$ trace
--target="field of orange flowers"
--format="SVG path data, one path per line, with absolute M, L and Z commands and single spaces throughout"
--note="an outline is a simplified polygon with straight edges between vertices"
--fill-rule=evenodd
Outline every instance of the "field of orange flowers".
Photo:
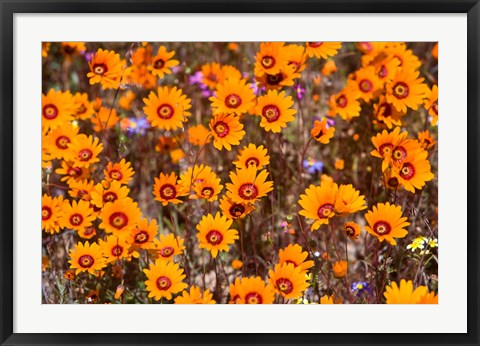
M 438 207 L 437 197 L 438 47 L 437 43 L 371 42 L 190 42 L 138 42 L 132 43 L 56 42 L 42 44 L 42 303 L 47 304 L 91 303 L 110 304 L 227 304 L 436 304 L 438 300 Z

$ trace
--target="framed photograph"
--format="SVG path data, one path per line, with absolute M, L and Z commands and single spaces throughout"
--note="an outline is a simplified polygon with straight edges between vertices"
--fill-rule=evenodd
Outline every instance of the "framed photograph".
M 477 1 L 213 1 L 152 1 L 138 2 L 2 1 L 1 70 L 2 137 L 1 174 L 1 345 L 45 344 L 148 345 L 187 344 L 413 344 L 478 345 L 478 239 L 479 27 L 480 5 Z

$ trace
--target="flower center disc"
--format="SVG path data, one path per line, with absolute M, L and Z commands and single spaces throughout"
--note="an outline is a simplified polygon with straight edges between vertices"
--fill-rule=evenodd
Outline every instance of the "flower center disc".
M 120 230 L 128 224 L 128 218 L 124 213 L 120 212 L 115 212 L 117 213 L 113 213 L 110 217 L 110 224 L 114 227 Z
M 172 285 L 171 281 L 168 277 L 164 276 L 160 276 L 156 281 L 156 285 L 159 290 L 168 290 L 171 286 Z
M 229 208 L 229 212 L 232 217 L 236 217 L 236 218 L 241 216 L 245 211 L 246 210 L 244 206 L 240 204 L 234 204 Z
M 164 184 L 160 189 L 160 195 L 162 198 L 167 200 L 172 199 L 176 197 L 176 191 L 174 186 L 170 184 Z
M 214 193 L 214 189 L 210 187 L 206 187 L 201 190 L 201 195 L 206 198 L 210 198 Z
M 120 256 L 123 252 L 123 247 L 122 247 L 118 245 L 117 245 L 113 247 L 111 251 L 112 255 L 116 257 Z
M 68 144 L 70 143 L 70 139 L 68 137 L 64 136 L 59 136 L 56 140 L 56 146 L 61 149 L 64 150 L 68 148 Z
M 366 79 L 360 80 L 359 87 L 361 91 L 366 93 L 371 91 L 373 87 L 373 85 L 371 81 Z
M 266 119 L 269 123 L 276 121 L 280 116 L 280 111 L 278 107 L 274 105 L 266 105 L 268 106 L 264 106 L 262 110 L 262 114 Z
M 206 236 L 207 241 L 211 244 L 213 245 L 217 245 L 221 243 L 223 239 L 223 237 L 221 233 L 216 230 L 210 230 Z
M 247 167 L 252 166 L 258 167 L 259 165 L 259 160 L 257 158 L 253 157 L 249 158 L 248 158 L 245 163 Z
M 166 258 L 170 257 L 173 253 L 174 251 L 173 247 L 168 246 L 161 249 L 159 252 L 162 257 Z
M 49 104 L 43 107 L 43 112 L 42 112 L 44 117 L 49 120 L 55 119 L 58 115 L 58 109 L 55 105 Z
M 355 231 L 353 227 L 351 226 L 347 226 L 345 229 L 345 234 L 350 237 L 351 235 L 352 237 L 355 233 Z
M 334 209 L 334 206 L 331 204 L 327 203 L 319 207 L 318 211 L 317 213 L 319 218 L 322 219 L 329 218 L 332 213 Z
M 73 214 L 70 218 L 70 223 L 75 226 L 80 226 L 83 221 L 83 216 L 80 214 Z
M 229 127 L 225 122 L 221 121 L 215 124 L 214 129 L 214 130 L 218 137 L 222 138 L 228 135 L 229 131 Z
M 268 74 L 267 73 L 266 81 L 267 79 L 267 84 L 272 85 L 277 85 L 281 82 L 283 81 L 283 77 L 281 73 L 279 73 L 274 75 Z
M 121 180 L 123 176 L 121 172 L 117 170 L 111 170 L 109 174 L 110 178 L 114 179 L 115 180 Z
M 285 278 L 281 278 L 277 280 L 276 281 L 276 285 L 279 290 L 283 293 L 285 294 L 289 294 L 293 289 L 293 285 L 291 281 L 289 279 Z
M 162 119 L 167 120 L 173 117 L 174 113 L 174 110 L 172 106 L 168 104 L 161 104 L 157 109 L 157 115 Z
M 228 108 L 236 108 L 240 106 L 242 102 L 241 98 L 237 95 L 235 94 L 229 94 L 225 99 L 225 103 Z
M 83 255 L 79 258 L 78 263 L 82 268 L 89 268 L 93 265 L 94 261 L 93 257 L 89 255 Z
M 392 155 L 393 153 L 393 156 L 394 160 L 399 161 L 400 161 L 404 160 L 407 155 L 407 153 L 404 147 L 400 146 L 394 149 Z
M 52 215 L 52 211 L 50 207 L 44 206 L 42 208 L 42 220 L 49 220 Z
M 409 94 L 409 89 L 408 85 L 402 82 L 398 82 L 394 87 L 393 89 L 393 93 L 396 98 L 401 99 L 406 98 Z
M 97 64 L 93 66 L 93 72 L 98 75 L 102 75 L 106 73 L 108 70 L 106 65 L 104 64 Z
M 165 63 L 162 59 L 159 59 L 155 61 L 153 65 L 155 69 L 160 69 L 164 67 Z
M 381 236 L 388 234 L 391 232 L 391 227 L 389 223 L 384 221 L 379 221 L 374 224 L 373 229 L 374 232 Z
M 80 161 L 87 161 L 91 159 L 93 155 L 92 151 L 89 149 L 81 149 L 78 154 L 78 159 L 79 157 Z
M 406 180 L 409 180 L 413 178 L 415 174 L 415 168 L 412 164 L 408 163 L 405 163 L 399 173 L 402 178 Z
M 143 244 L 147 242 L 149 238 L 148 232 L 141 230 L 140 232 L 136 234 L 134 239 L 136 244 Z
M 321 46 L 324 43 L 322 42 L 308 42 L 308 45 L 313 48 L 317 48 Z
M 347 98 L 343 95 L 342 95 L 337 98 L 336 102 L 339 107 L 344 108 L 346 107 L 348 102 Z
M 272 68 L 275 64 L 275 58 L 271 56 L 264 56 L 261 61 L 261 63 L 263 67 L 269 69 L 267 68 Z
M 109 191 L 109 192 L 104 193 L 103 198 L 103 202 L 105 203 L 112 202 L 118 199 L 117 195 L 113 192 Z
M 393 145 L 390 143 L 384 143 L 386 144 L 382 144 L 379 148 L 379 151 L 382 156 L 385 156 L 387 154 L 391 154 L 391 149 L 392 151 Z
M 248 304 L 262 304 L 263 300 L 261 295 L 256 292 L 251 292 L 245 295 L 245 303 Z
M 241 185 L 238 191 L 239 195 L 242 199 L 249 200 L 255 199 L 258 195 L 258 191 L 257 187 L 254 184 L 248 183 Z

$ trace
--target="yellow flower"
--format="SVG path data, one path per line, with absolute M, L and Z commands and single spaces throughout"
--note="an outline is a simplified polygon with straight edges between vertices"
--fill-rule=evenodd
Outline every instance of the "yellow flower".
M 296 267 L 290 263 L 286 263 L 282 264 L 277 264 L 274 269 L 269 271 L 269 282 L 274 288 L 276 292 L 285 298 L 292 299 L 299 298 L 308 287 L 309 283 L 307 282 L 305 273 L 301 269 L 300 267 Z
M 128 184 L 132 178 L 134 172 L 131 166 L 130 162 L 128 162 L 123 158 L 119 163 L 115 163 L 109 162 L 106 169 L 104 171 L 105 180 L 110 181 L 115 180 L 123 184 Z
M 348 262 L 344 261 L 338 261 L 333 264 L 332 268 L 334 276 L 339 279 L 345 277 L 348 271 Z
M 275 294 L 272 286 L 265 283 L 261 277 L 254 277 L 242 278 L 238 284 L 237 291 L 238 297 L 233 301 L 237 304 L 272 304 L 274 300 L 274 296 Z
M 93 56 L 91 62 L 89 62 L 90 72 L 86 73 L 91 85 L 100 83 L 103 89 L 115 89 L 119 88 L 122 72 L 125 65 L 125 61 L 121 60 L 119 54 L 116 54 L 114 51 L 104 50 L 100 48 Z
M 90 245 L 88 241 L 82 244 L 81 241 L 75 245 L 74 249 L 70 249 L 69 254 L 70 260 L 67 262 L 70 263 L 70 269 L 76 269 L 75 275 L 78 275 L 79 273 L 87 271 L 91 274 L 94 274 L 106 266 L 105 260 L 102 256 L 102 253 L 100 247 L 97 243 L 93 243 Z
M 71 122 L 68 121 L 61 124 L 54 129 L 49 132 L 44 138 L 44 144 L 51 155 L 53 159 L 63 159 L 68 152 L 69 145 L 74 139 L 78 133 L 79 128 L 74 126 Z
M 233 221 L 221 215 L 218 211 L 214 218 L 212 214 L 204 215 L 199 223 L 196 227 L 198 231 L 197 236 L 199 243 L 199 248 L 204 248 L 209 251 L 210 251 L 213 258 L 217 257 L 219 251 L 229 251 L 229 245 L 233 244 L 238 237 L 238 232 L 234 229 L 229 229 Z
M 106 233 L 112 233 L 119 237 L 126 237 L 139 221 L 141 214 L 138 204 L 129 198 L 125 198 L 114 201 L 114 202 L 105 204 L 100 213 L 100 218 L 102 221 L 99 226 L 100 228 L 104 229 Z
M 103 148 L 103 144 L 99 143 L 99 139 L 92 136 L 88 136 L 88 137 L 84 134 L 80 134 L 75 136 L 72 141 L 69 145 L 69 149 L 65 156 L 66 159 L 73 162 L 75 167 L 88 167 L 95 163 L 100 161 L 98 155 L 102 152 Z
M 120 182 L 115 180 L 109 181 L 105 180 L 100 183 L 96 184 L 91 194 L 91 203 L 98 208 L 102 208 L 105 204 L 113 202 L 119 199 L 123 199 L 127 197 L 130 191 L 127 186 L 122 186 Z
M 356 71 L 354 75 L 354 79 L 350 79 L 347 83 L 347 86 L 352 85 L 358 90 L 360 94 L 360 98 L 367 102 L 369 102 L 373 98 L 375 93 L 381 88 L 382 84 L 375 72 L 375 67 L 370 66 L 368 67 L 362 68 Z
M 182 185 L 177 182 L 177 175 L 173 172 L 169 175 L 161 173 L 160 174 L 159 178 L 154 178 L 155 183 L 153 189 L 153 195 L 155 196 L 155 200 L 160 201 L 164 207 L 169 203 L 176 204 L 183 203 L 183 201 L 177 198 L 186 195 L 186 192 L 182 189 Z
M 335 304 L 334 301 L 334 296 L 325 295 L 320 298 L 320 304 Z
M 293 108 L 294 102 L 291 96 L 286 96 L 285 92 L 283 91 L 279 93 L 275 90 L 269 90 L 267 95 L 259 97 L 257 105 L 255 108 L 256 115 L 261 116 L 260 126 L 267 131 L 271 131 L 277 133 L 281 131 L 281 129 L 287 127 L 287 124 L 295 119 L 294 115 L 298 112 Z
M 397 178 L 400 184 L 409 192 L 415 193 L 415 189 L 421 190 L 426 182 L 430 181 L 435 177 L 431 171 L 431 166 L 429 160 L 427 159 L 428 153 L 427 151 L 422 149 L 421 151 L 415 151 L 411 154 L 407 155 L 403 161 L 399 163 L 398 169 L 393 169 L 393 176 Z
M 267 195 L 267 193 L 273 190 L 273 181 L 266 181 L 268 174 L 267 170 L 257 171 L 256 167 L 250 166 L 248 168 L 238 169 L 234 172 L 230 172 L 230 178 L 232 182 L 226 184 L 228 198 L 237 203 L 253 203 L 262 197 Z
M 152 61 L 151 66 L 148 66 L 148 70 L 155 76 L 158 76 L 159 78 L 163 78 L 165 74 L 171 74 L 171 70 L 170 68 L 175 66 L 179 64 L 179 60 L 172 60 L 171 58 L 175 55 L 175 51 L 168 52 L 165 46 L 159 46 L 156 56 L 152 57 Z
M 233 260 L 231 264 L 233 269 L 239 269 L 243 267 L 243 262 L 237 259 Z
M 391 285 L 387 286 L 384 295 L 387 304 L 438 304 L 438 296 L 435 295 L 434 292 L 428 292 L 428 288 L 425 286 L 420 286 L 414 289 L 412 280 L 406 281 L 405 279 L 401 279 L 399 286 L 396 282 L 392 282 Z
M 326 113 L 330 116 L 335 117 L 338 115 L 345 120 L 349 120 L 360 115 L 360 111 L 361 109 L 359 101 L 360 93 L 356 88 L 350 86 L 345 88 L 335 95 L 330 96 L 330 99 L 328 103 L 329 109 Z
M 432 116 L 431 124 L 434 126 L 437 124 L 438 120 L 438 86 L 434 85 L 431 90 L 430 89 L 427 93 L 427 97 L 424 102 L 424 106 L 427 110 L 429 115 Z
M 320 121 L 316 120 L 315 119 L 314 126 L 310 132 L 312 137 L 313 138 L 317 141 L 323 144 L 327 144 L 331 141 L 329 140 L 334 137 L 335 128 L 333 127 L 329 127 L 327 124 L 327 120 L 328 119 L 324 118 Z
M 75 167 L 73 162 L 69 161 L 61 161 L 61 167 L 55 170 L 55 173 L 62 175 L 61 180 L 62 181 L 78 180 L 79 181 L 87 179 L 90 175 L 90 171 L 88 167 Z
M 302 247 L 298 244 L 290 244 L 285 248 L 279 250 L 279 259 L 278 263 L 280 264 L 289 263 L 293 264 L 295 267 L 299 267 L 303 273 L 307 273 L 308 269 L 314 266 L 314 262 L 310 260 L 306 261 L 309 252 L 303 251 Z
M 199 286 L 191 286 L 189 291 L 184 290 L 181 296 L 176 297 L 174 301 L 176 305 L 177 304 L 215 304 L 216 302 L 212 298 L 213 295 L 208 289 L 202 294 Z
M 198 125 L 189 127 L 188 132 L 188 140 L 191 144 L 199 146 L 202 146 L 208 143 L 212 140 L 212 137 L 209 130 L 204 126 L 201 124 Z
M 221 114 L 217 114 L 213 116 L 209 124 L 210 129 L 213 137 L 213 144 L 216 149 L 221 150 L 224 148 L 230 151 L 232 145 L 238 145 L 244 136 L 246 132 L 243 130 L 244 126 L 239 122 L 239 117 L 232 113 L 229 114 L 223 113 Z
M 235 79 L 229 78 L 222 83 L 217 85 L 217 87 L 214 95 L 208 99 L 213 102 L 211 106 L 214 114 L 219 114 L 219 113 L 240 115 L 249 111 L 253 107 L 255 96 L 251 87 L 247 83 L 246 79 Z
M 92 117 L 90 119 L 91 123 L 94 125 L 93 129 L 97 132 L 102 132 L 108 129 L 115 127 L 118 122 L 119 122 L 119 118 L 115 109 L 110 109 L 105 107 L 101 107 L 99 111 Z
M 246 168 L 250 166 L 254 166 L 258 170 L 259 170 L 270 163 L 270 156 L 266 154 L 269 152 L 261 145 L 257 147 L 256 145 L 250 143 L 249 145 L 242 148 L 238 156 L 237 155 L 237 160 L 233 162 L 237 168 Z
M 300 199 L 298 202 L 302 207 L 303 209 L 299 211 L 299 214 L 315 221 L 311 227 L 311 231 L 318 229 L 323 224 L 328 224 L 330 219 L 335 215 L 334 205 L 338 189 L 338 185 L 334 183 L 321 183 L 320 186 L 309 185 L 311 186 L 305 190 L 305 194 L 300 195 Z
M 256 53 L 255 60 L 255 65 L 254 72 L 256 76 L 261 77 L 266 73 L 271 74 L 276 74 L 280 72 L 280 70 L 286 66 L 288 61 L 287 60 L 286 51 L 284 45 L 286 44 L 283 42 L 261 42 L 260 45 L 260 51 Z
M 51 88 L 47 94 L 48 95 L 42 94 L 42 131 L 45 132 L 50 129 L 53 129 L 65 122 L 73 120 L 73 116 L 75 113 L 75 105 L 71 93 L 67 92 L 56 91 Z
M 197 199 L 204 199 L 210 202 L 217 200 L 219 193 L 223 190 L 223 185 L 220 185 L 221 179 L 212 171 L 207 174 L 202 174 L 202 180 L 194 182 L 193 189 L 195 194 L 190 196 L 190 198 Z
M 131 257 L 129 252 L 130 246 L 124 239 L 116 237 L 117 236 L 109 235 L 104 242 L 104 240 L 100 240 L 99 243 L 102 253 L 105 258 L 107 263 L 114 262 L 121 259 Z
M 159 239 L 154 239 L 154 242 L 151 251 L 155 256 L 156 259 L 165 261 L 169 261 L 173 260 L 174 256 L 182 254 L 185 248 L 184 241 L 181 237 L 177 237 L 171 233 L 167 235 L 160 234 Z
M 220 201 L 220 205 L 219 206 L 222 211 L 222 214 L 226 217 L 230 219 L 237 219 L 242 218 L 249 214 L 249 213 L 255 209 L 253 205 L 249 203 L 237 202 L 233 202 L 231 199 L 224 195 Z
M 354 222 L 346 222 L 343 228 L 344 234 L 352 240 L 354 240 L 358 239 L 359 235 L 360 235 L 361 231 L 360 225 Z
M 335 56 L 341 48 L 342 44 L 341 42 L 306 42 L 306 52 L 309 57 L 314 57 L 326 59 L 329 57 Z
M 96 217 L 88 202 L 81 200 L 79 202 L 73 201 L 71 205 L 67 202 L 68 203 L 63 203 L 62 208 L 61 225 L 66 228 L 77 230 L 77 231 L 84 227 L 92 225 L 92 223 Z
M 374 104 L 374 115 L 379 122 L 385 124 L 389 130 L 394 126 L 402 126 L 402 118 L 405 114 L 404 112 L 400 112 L 396 110 L 396 109 L 391 103 L 387 102 L 386 97 L 382 95 L 379 100 L 378 103 Z
M 337 170 L 343 170 L 344 168 L 344 160 L 342 159 L 338 159 L 338 157 L 335 161 L 334 166 Z
M 407 218 L 402 216 L 402 211 L 401 206 L 393 205 L 387 202 L 388 203 L 378 203 L 372 210 L 367 212 L 365 216 L 368 224 L 365 228 L 367 232 L 376 237 L 381 243 L 385 240 L 392 245 L 397 245 L 395 238 L 403 238 L 409 233 L 404 227 L 410 226 L 410 222 L 406 222 Z
M 183 123 L 191 113 L 188 111 L 191 107 L 191 100 L 186 95 L 182 94 L 182 90 L 174 86 L 170 88 L 166 86 L 157 88 L 157 93 L 152 91 L 147 98 L 143 99 L 145 106 L 143 109 L 147 117 L 151 124 L 151 126 L 166 130 L 174 130 L 183 127 Z
M 64 204 L 69 202 L 63 201 L 63 196 L 60 196 L 53 198 L 45 193 L 42 197 L 42 213 L 41 211 L 42 219 L 42 229 L 46 232 L 52 234 L 60 232 L 63 227 L 60 221 L 62 215 L 62 211 Z
M 355 213 L 356 212 L 367 208 L 364 196 L 350 184 L 348 185 L 343 185 L 343 184 L 339 186 L 334 206 L 335 212 L 339 214 Z
M 130 233 L 126 239 L 128 243 L 133 245 L 136 248 L 149 249 L 153 246 L 153 242 L 158 232 L 158 225 L 156 219 L 151 219 L 150 222 L 145 218 L 140 220 L 134 228 L 130 232 Z
M 397 72 L 394 79 L 390 82 L 386 84 L 387 95 L 386 96 L 387 101 L 391 103 L 398 111 L 405 112 L 407 111 L 407 107 L 417 111 L 419 105 L 423 104 L 424 100 L 427 95 L 429 90 L 427 85 L 423 82 L 425 78 L 418 78 L 420 72 L 406 69 Z
M 168 300 L 172 299 L 172 295 L 182 291 L 189 286 L 182 281 L 186 276 L 184 273 L 183 269 L 180 269 L 178 264 L 170 261 L 163 261 L 157 260 L 155 263 L 150 265 L 148 269 L 143 270 L 149 280 L 145 281 L 146 289 L 149 293 L 148 298 L 153 298 L 157 301 L 164 297 Z

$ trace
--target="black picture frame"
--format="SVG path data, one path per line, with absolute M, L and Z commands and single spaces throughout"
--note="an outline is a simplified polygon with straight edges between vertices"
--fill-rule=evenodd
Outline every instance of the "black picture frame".
M 305 0 L 295 1 L 275 0 L 243 1 L 211 0 L 207 1 L 179 0 L 139 0 L 101 1 L 83 0 L 67 1 L 61 0 L 18 1 L 0 0 L 1 21 L 0 118 L 1 140 L 0 171 L 0 193 L 1 197 L 0 218 L 1 222 L 0 237 L 1 250 L 0 255 L 1 280 L 0 285 L 0 345 L 77 345 L 107 345 L 232 344 L 317 344 L 328 345 L 355 344 L 359 345 L 382 344 L 479 345 L 479 263 L 478 250 L 480 246 L 478 234 L 479 230 L 479 157 L 480 51 L 479 25 L 480 11 L 479 0 L 331 0 Z M 467 134 L 468 152 L 468 202 L 467 206 L 468 220 L 468 268 L 467 289 L 468 293 L 467 326 L 468 332 L 464 334 L 328 334 L 186 334 L 66 334 L 62 333 L 40 334 L 13 333 L 13 298 L 15 293 L 13 289 L 13 234 L 14 230 L 13 209 L 13 183 L 16 175 L 13 169 L 14 152 L 13 139 L 13 16 L 17 13 L 157 13 L 359 13 L 467 13 L 468 69 L 467 87 L 468 91 L 468 130 Z

